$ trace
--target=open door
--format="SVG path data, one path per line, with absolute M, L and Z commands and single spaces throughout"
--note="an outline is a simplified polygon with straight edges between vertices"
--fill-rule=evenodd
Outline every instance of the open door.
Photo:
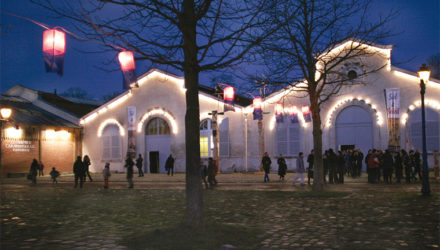
M 159 151 L 150 151 L 149 153 L 149 157 L 150 173 L 159 173 Z

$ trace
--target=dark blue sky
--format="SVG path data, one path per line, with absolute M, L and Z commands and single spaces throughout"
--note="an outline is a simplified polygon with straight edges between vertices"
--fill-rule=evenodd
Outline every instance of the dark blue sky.
M 115 63 L 108 65 L 102 64 L 114 57 L 117 53 L 81 53 L 80 50 L 91 51 L 98 51 L 98 45 L 93 42 L 79 42 L 67 36 L 67 47 L 65 59 L 64 74 L 61 78 L 56 73 L 45 73 L 42 56 L 42 33 L 44 29 L 28 21 L 1 13 L 1 50 L 0 65 L 1 69 L 0 88 L 1 93 L 13 86 L 19 84 L 33 89 L 52 92 L 56 89 L 59 94 L 71 87 L 78 87 L 87 91 L 91 97 L 99 98 L 105 95 L 122 89 L 122 74 L 118 70 L 111 72 L 97 69 L 101 67 L 109 70 L 118 69 L 119 65 Z M 411 71 L 417 71 L 421 64 L 426 62 L 429 57 L 440 51 L 440 0 L 375 0 L 372 10 L 376 13 L 384 13 L 391 8 L 400 9 L 400 16 L 390 25 L 399 35 L 384 40 L 383 43 L 395 45 L 392 54 L 392 64 Z M 30 18 L 46 24 L 51 27 L 60 26 L 74 31 L 69 20 L 53 18 L 53 14 L 25 0 L 15 0 L 7 1 L 3 0 L 1 4 L 1 10 Z M 138 76 L 149 70 L 148 63 L 137 63 L 136 71 Z M 200 78 L 202 84 L 210 85 L 209 78 L 206 74 Z

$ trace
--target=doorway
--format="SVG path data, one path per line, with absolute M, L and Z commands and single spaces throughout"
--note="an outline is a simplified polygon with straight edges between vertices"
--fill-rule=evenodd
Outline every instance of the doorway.
M 149 154 L 149 159 L 150 173 L 159 173 L 159 151 L 150 151 Z
M 346 150 L 351 150 L 349 149 L 353 150 L 355 149 L 355 145 L 339 145 L 339 150 L 343 151 Z

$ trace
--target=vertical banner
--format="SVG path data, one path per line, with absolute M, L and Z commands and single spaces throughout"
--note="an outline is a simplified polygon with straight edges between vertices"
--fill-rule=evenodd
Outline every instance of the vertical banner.
M 128 117 L 128 146 L 127 155 L 129 155 L 133 158 L 137 157 L 136 156 L 136 138 L 135 134 L 136 128 L 136 107 L 130 106 L 131 107 L 127 107 Z
M 400 128 L 399 124 L 400 96 L 400 90 L 397 88 L 390 88 L 385 90 L 385 98 L 387 113 L 387 117 L 388 131 L 389 137 L 388 148 L 395 151 L 400 149 Z

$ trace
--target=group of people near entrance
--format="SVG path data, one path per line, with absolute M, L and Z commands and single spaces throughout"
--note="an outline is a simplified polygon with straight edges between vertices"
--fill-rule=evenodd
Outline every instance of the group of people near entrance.
M 421 155 L 419 151 L 410 150 L 408 154 L 404 149 L 394 152 L 387 150 L 383 151 L 375 149 L 369 150 L 366 156 L 358 149 L 353 149 L 341 150 L 336 153 L 330 148 L 323 153 L 323 179 L 324 183 L 335 184 L 344 184 L 344 176 L 349 176 L 356 178 L 361 176 L 363 161 L 367 165 L 368 183 L 375 183 L 379 182 L 392 183 L 394 174 L 395 183 L 400 183 L 405 176 L 406 183 L 415 182 L 422 179 L 421 171 L 422 165 Z M 296 177 L 291 181 L 295 184 L 298 179 L 301 179 L 301 185 L 305 185 L 305 173 L 307 173 L 308 182 L 309 186 L 314 176 L 314 151 L 312 150 L 307 158 L 307 168 L 304 160 L 304 156 L 301 151 L 296 159 Z M 269 182 L 269 174 L 271 170 L 271 159 L 266 151 L 262 158 L 261 163 L 264 173 L 264 182 Z M 283 181 L 287 172 L 287 165 L 285 159 L 281 153 L 277 160 L 278 168 L 278 174 L 281 181 Z M 434 173 L 437 180 L 439 177 L 438 151 L 434 151 Z
M 36 184 L 37 180 L 37 175 L 40 176 L 44 176 L 44 164 L 40 161 L 36 161 L 38 160 L 34 158 L 31 164 L 28 176 L 26 177 L 33 182 L 32 183 L 32 184 Z M 50 173 L 51 178 L 53 182 L 53 183 L 57 183 L 57 179 L 56 178 L 61 174 L 54 168 L 56 167 L 53 167 Z

